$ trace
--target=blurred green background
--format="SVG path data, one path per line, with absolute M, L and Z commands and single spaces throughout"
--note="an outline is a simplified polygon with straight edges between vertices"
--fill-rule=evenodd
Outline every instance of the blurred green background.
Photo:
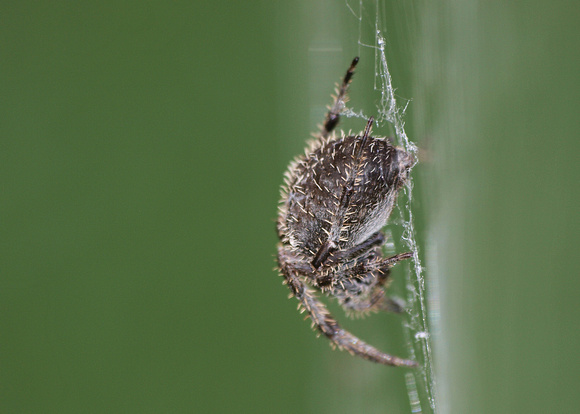
M 350 106 L 372 115 L 379 95 L 374 90 L 374 51 L 362 45 L 378 22 L 387 38 L 387 55 L 400 102 L 411 99 L 406 118 L 407 133 L 421 148 L 425 158 L 415 170 L 414 212 L 430 293 L 440 413 L 540 413 L 577 411 L 580 363 L 578 231 L 579 34 L 580 7 L 573 1 L 511 3 L 501 2 L 336 2 L 323 0 L 294 2 L 4 2 L 0 16 L 0 168 L 1 174 L 0 331 L 0 413 L 185 413 L 258 412 L 410 413 L 404 370 L 379 366 L 330 350 L 324 338 L 316 340 L 274 271 L 276 204 L 283 171 L 322 117 L 332 88 L 354 55 L 362 55 Z M 376 315 L 361 321 L 349 321 L 333 306 L 343 324 L 374 345 L 401 356 L 407 353 L 399 315 Z M 403 266 L 395 272 L 394 291 L 403 294 Z M 344 128 L 360 129 L 360 119 L 349 119 Z

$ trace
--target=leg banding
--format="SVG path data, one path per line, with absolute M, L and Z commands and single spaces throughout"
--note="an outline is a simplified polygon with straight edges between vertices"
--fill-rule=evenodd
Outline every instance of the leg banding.
M 341 350 L 345 350 L 354 355 L 357 355 L 367 360 L 391 366 L 398 366 L 415 367 L 418 365 L 415 361 L 401 358 L 384 353 L 366 343 L 342 328 L 329 312 L 324 304 L 315 295 L 313 290 L 309 288 L 300 278 L 290 265 L 285 262 L 283 258 L 283 253 L 279 252 L 279 259 L 282 269 L 282 273 L 293 295 L 299 300 L 301 305 L 308 313 L 314 326 L 334 344 Z

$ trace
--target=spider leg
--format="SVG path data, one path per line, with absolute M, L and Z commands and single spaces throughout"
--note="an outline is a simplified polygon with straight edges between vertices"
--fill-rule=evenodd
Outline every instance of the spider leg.
M 385 241 L 385 235 L 380 231 L 373 234 L 366 240 L 360 244 L 353 247 L 347 250 L 335 252 L 332 256 L 332 260 L 328 260 L 331 263 L 339 261 L 350 260 L 363 254 L 375 247 L 382 245 Z
M 316 268 L 320 267 L 321 263 L 317 262 L 319 257 L 323 257 L 326 264 L 331 265 L 337 263 L 351 260 L 369 251 L 373 248 L 381 245 L 385 242 L 385 237 L 383 233 L 379 231 L 371 236 L 362 243 L 347 250 L 341 251 L 332 250 L 325 251 L 321 249 L 330 244 L 328 242 L 322 245 L 320 250 L 318 251 L 313 260 L 312 265 Z M 314 279 L 316 279 L 318 285 L 322 287 L 330 282 L 328 279 L 327 275 L 314 275 Z
M 380 269 L 381 275 L 379 282 L 381 286 L 385 284 L 389 276 L 390 270 L 397 262 L 413 257 L 413 252 L 408 252 L 404 253 L 401 253 L 381 259 L 382 269 Z M 383 310 L 388 312 L 401 313 L 405 310 L 405 303 L 402 299 L 385 296 L 383 300 L 377 303 L 377 309 Z M 384 293 L 383 289 L 380 290 Z
M 348 313 L 363 314 L 380 310 L 398 313 L 404 312 L 405 304 L 401 299 L 386 297 L 384 290 L 384 286 L 389 279 L 390 269 L 396 262 L 412 257 L 412 253 L 404 253 L 385 258 L 379 256 L 379 251 L 371 252 L 352 266 L 346 269 L 337 277 L 342 281 L 336 282 L 330 287 L 331 295 L 338 298 L 339 302 Z
M 344 107 L 346 100 L 347 91 L 353 75 L 354 74 L 354 70 L 360 58 L 355 57 L 345 75 L 342 83 L 332 106 L 326 116 L 324 123 L 320 132 L 320 138 L 327 138 L 337 125 L 340 119 L 340 113 Z
M 281 272 L 292 293 L 300 302 L 301 307 L 307 311 L 315 327 L 340 349 L 368 360 L 386 365 L 397 366 L 415 367 L 419 365 L 415 361 L 401 358 L 384 353 L 369 345 L 347 331 L 340 327 L 336 320 L 332 317 L 324 304 L 315 296 L 313 291 L 306 286 L 292 267 L 285 259 L 285 254 L 283 248 L 280 248 L 278 258 Z
M 369 238 L 360 244 L 353 247 L 347 250 L 327 252 L 325 256 L 327 259 L 325 263 L 331 265 L 340 262 L 349 261 L 366 253 L 374 248 L 382 245 L 385 241 L 385 236 L 380 230 L 369 237 Z M 386 258 L 381 258 L 382 262 L 387 269 L 391 267 L 399 261 L 412 257 L 411 251 Z M 316 257 L 312 262 L 316 262 Z M 312 265 L 316 267 L 316 263 Z
M 381 258 L 381 268 L 379 268 L 379 273 L 380 275 L 378 283 L 380 291 L 384 293 L 382 287 L 388 279 L 391 267 L 398 262 L 413 257 L 413 252 L 406 252 L 385 258 Z M 387 312 L 402 313 L 405 309 L 406 304 L 402 299 L 391 297 L 383 296 L 382 300 L 376 302 L 376 309 L 387 311 Z
M 401 298 L 386 297 L 379 305 L 379 309 L 389 312 L 396 313 L 403 313 L 406 308 L 406 304 Z
M 382 266 L 384 267 L 388 266 L 389 268 L 393 266 L 398 262 L 409 258 L 413 257 L 413 252 L 404 252 L 406 253 L 402 253 L 386 258 L 382 258 L 381 261 Z
M 389 297 L 386 296 L 382 286 L 376 285 L 368 295 L 360 297 L 352 296 L 348 296 L 341 298 L 341 292 L 335 290 L 334 295 L 339 297 L 339 302 L 348 314 L 363 315 L 373 312 L 380 311 L 384 311 L 396 313 L 400 313 L 404 312 L 406 304 L 401 299 Z

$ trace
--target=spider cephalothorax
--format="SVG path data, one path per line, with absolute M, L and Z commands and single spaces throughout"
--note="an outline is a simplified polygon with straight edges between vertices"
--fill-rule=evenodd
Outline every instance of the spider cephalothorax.
M 314 288 L 336 298 L 348 313 L 366 313 L 379 310 L 401 311 L 400 304 L 385 296 L 384 288 L 389 276 L 389 269 L 398 261 L 411 257 L 411 252 L 386 258 L 382 256 L 381 245 L 386 241 L 381 229 L 385 225 L 394 205 L 398 191 L 407 179 L 409 170 L 415 163 L 414 157 L 400 148 L 393 146 L 387 139 L 371 137 L 372 117 L 361 135 L 335 137 L 333 131 L 337 124 L 346 99 L 346 93 L 359 58 L 355 58 L 349 68 L 320 132 L 307 149 L 305 154 L 292 162 L 285 176 L 277 228 L 281 242 L 278 247 L 279 268 L 292 293 L 311 317 L 314 326 L 340 348 L 372 361 L 395 366 L 416 366 L 416 362 L 385 354 L 365 343 L 340 327 L 321 302 L 314 296 Z

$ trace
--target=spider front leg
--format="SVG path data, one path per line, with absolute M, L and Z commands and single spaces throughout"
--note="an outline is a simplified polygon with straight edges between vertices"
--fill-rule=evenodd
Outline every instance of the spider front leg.
M 285 279 L 285 281 L 292 293 L 300 302 L 301 307 L 307 311 L 315 327 L 333 343 L 341 349 L 347 350 L 350 354 L 357 355 L 368 360 L 386 365 L 397 366 L 416 367 L 418 364 L 414 361 L 393 356 L 382 352 L 362 341 L 347 331 L 341 328 L 335 319 L 331 316 L 326 307 L 314 294 L 313 290 L 309 289 L 302 280 L 292 264 L 293 257 L 291 253 L 286 252 L 284 247 L 280 246 L 278 250 L 278 261 L 280 266 L 280 270 Z
M 340 119 L 340 114 L 345 105 L 348 87 L 353 76 L 355 67 L 358 64 L 359 58 L 355 57 L 352 62 L 344 77 L 341 85 L 337 92 L 337 94 L 331 107 L 325 118 L 325 120 L 320 133 L 320 138 L 327 138 L 337 125 Z

